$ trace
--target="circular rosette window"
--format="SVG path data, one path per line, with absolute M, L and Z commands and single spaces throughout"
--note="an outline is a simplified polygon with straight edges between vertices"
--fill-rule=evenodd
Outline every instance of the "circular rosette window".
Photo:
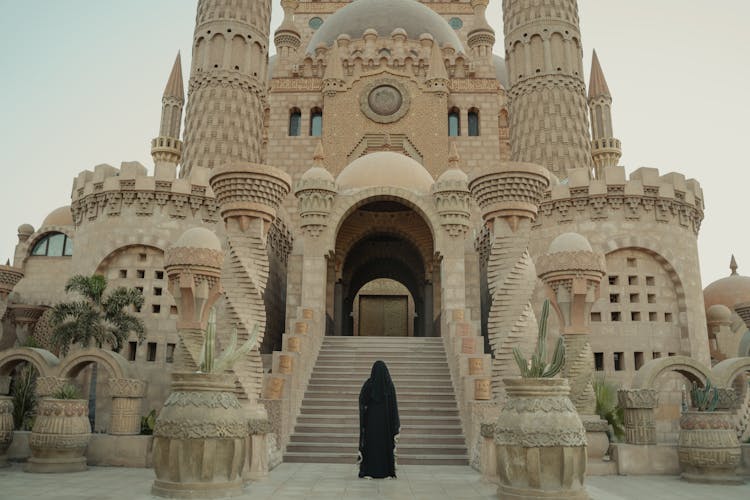
M 360 105 L 362 112 L 369 118 L 374 121 L 381 123 L 391 123 L 396 121 L 403 117 L 408 111 L 409 107 L 409 95 L 406 88 L 399 82 L 392 80 L 380 80 L 368 84 L 362 92 Z

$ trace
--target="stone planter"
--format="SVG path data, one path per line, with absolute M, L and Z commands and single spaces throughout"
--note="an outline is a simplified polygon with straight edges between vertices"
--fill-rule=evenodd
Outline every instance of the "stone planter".
M 249 433 L 247 421 L 235 394 L 234 376 L 226 374 L 178 373 L 172 373 L 172 390 L 156 421 L 154 432 L 153 460 L 156 477 L 152 489 L 153 495 L 176 498 L 212 498 L 241 495 L 243 485 L 241 476 L 246 454 L 246 439 Z
M 744 481 L 736 475 L 736 469 L 740 465 L 741 449 L 730 413 L 722 411 L 708 412 L 689 411 L 684 413 L 680 420 L 680 430 L 678 444 L 678 457 L 683 479 L 692 482 L 715 484 L 740 484 Z
M 77 472 L 86 470 L 86 458 L 84 454 L 91 437 L 91 429 L 88 417 L 88 401 L 79 399 L 64 399 L 42 398 L 38 404 L 36 417 L 32 431 L 29 437 L 29 446 L 32 454 L 25 467 L 25 472 L 44 473 Z
M 14 425 L 12 413 L 13 411 L 13 407 L 12 398 L 7 396 L 0 396 L 0 467 L 5 467 L 9 465 L 7 458 L 7 451 L 12 442 L 13 436 Z
M 540 378 L 536 379 L 504 379 L 507 401 L 501 411 L 495 426 L 495 440 L 499 480 L 498 497 L 502 499 L 589 499 L 583 484 L 586 471 L 586 432 L 569 396 L 569 387 L 566 379 Z

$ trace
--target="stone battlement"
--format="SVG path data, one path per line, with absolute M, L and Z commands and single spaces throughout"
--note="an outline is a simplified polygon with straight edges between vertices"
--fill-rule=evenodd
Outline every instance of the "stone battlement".
M 567 184 L 557 184 L 546 192 L 541 204 L 536 225 L 566 222 L 582 219 L 601 220 L 611 218 L 622 218 L 636 221 L 649 220 L 666 223 L 675 222 L 697 234 L 704 215 L 704 201 L 701 187 L 695 179 L 686 179 L 684 175 L 672 172 L 662 175 L 654 168 L 638 168 L 627 179 L 624 167 L 605 167 L 601 179 L 590 179 L 587 168 L 570 170 Z
M 101 217 L 118 217 L 124 212 L 131 212 L 137 216 L 150 216 L 158 214 L 165 214 L 174 219 L 183 219 L 187 217 L 199 218 L 206 222 L 218 222 L 218 214 L 213 192 L 208 181 L 210 170 L 202 167 L 193 168 L 188 178 L 182 179 L 177 178 L 175 165 L 157 165 L 154 175 L 148 175 L 147 168 L 138 162 L 122 162 L 120 169 L 105 164 L 97 165 L 93 171 L 85 170 L 75 178 L 71 196 L 71 209 L 76 226 L 93 221 Z

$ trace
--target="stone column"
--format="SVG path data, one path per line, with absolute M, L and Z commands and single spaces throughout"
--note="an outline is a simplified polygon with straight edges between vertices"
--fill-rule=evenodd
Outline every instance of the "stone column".
M 434 307 L 433 302 L 433 285 L 430 281 L 424 284 L 424 302 L 423 325 L 424 323 L 423 334 L 426 337 L 433 337 L 433 312 Z
M 655 414 L 654 409 L 658 403 L 658 392 L 653 389 L 623 389 L 618 391 L 618 398 L 619 404 L 624 410 L 626 443 L 630 444 L 647 445 L 656 444 L 656 433 Z
M 343 321 L 341 319 L 343 307 L 343 284 L 338 280 L 334 285 L 334 336 L 341 336 L 343 333 L 342 325 Z
M 168 289 L 176 301 L 178 313 L 177 324 L 179 343 L 175 357 L 176 371 L 197 371 L 203 344 L 203 333 L 207 326 L 209 309 L 218 299 L 223 291 L 220 279 L 221 269 L 224 257 L 220 242 L 214 233 L 204 228 L 192 228 L 184 233 L 165 253 L 165 269 L 169 281 Z
M 12 267 L 8 265 L 2 265 L 0 268 L 0 342 L 3 338 L 2 318 L 3 319 L 8 303 L 8 297 L 17 283 L 23 278 L 24 274 L 21 269 Z
M 518 346 L 526 355 L 532 351 L 537 337 L 537 326 L 531 302 L 531 298 L 537 279 L 535 267 L 528 250 L 528 246 L 532 222 L 535 218 L 542 195 L 549 183 L 549 174 L 545 168 L 533 164 L 512 162 L 502 162 L 498 166 L 484 170 L 470 180 L 469 189 L 481 209 L 484 222 L 490 232 L 491 245 L 488 256 L 487 271 L 490 300 L 488 326 L 488 338 L 493 354 L 493 383 L 496 397 L 502 397 L 502 379 L 518 375 L 518 369 L 512 355 L 512 348 Z
M 140 434 L 142 403 L 146 388 L 146 382 L 138 379 L 109 379 L 109 386 L 112 399 L 112 406 L 110 428 L 109 434 L 116 435 L 136 435 Z

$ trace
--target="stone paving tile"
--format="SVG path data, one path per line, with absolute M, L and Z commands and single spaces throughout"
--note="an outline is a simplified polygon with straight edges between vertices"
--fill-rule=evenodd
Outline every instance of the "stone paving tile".
M 468 467 L 444 466 L 401 466 L 398 470 L 399 478 L 395 480 L 365 480 L 356 477 L 356 469 L 350 465 L 324 464 L 282 464 L 263 481 L 250 484 L 239 499 L 266 500 L 488 500 L 496 499 L 496 486 L 482 482 L 478 474 Z M 154 500 L 149 491 L 154 477 L 153 470 L 98 467 L 92 467 L 87 472 L 68 474 L 25 474 L 20 464 L 14 464 L 11 468 L 0 469 L 0 500 L 24 500 L 28 498 L 58 500 Z M 750 500 L 750 483 L 740 486 L 710 486 L 689 484 L 674 476 L 607 476 L 587 478 L 588 492 L 593 500 L 707 500 Z

